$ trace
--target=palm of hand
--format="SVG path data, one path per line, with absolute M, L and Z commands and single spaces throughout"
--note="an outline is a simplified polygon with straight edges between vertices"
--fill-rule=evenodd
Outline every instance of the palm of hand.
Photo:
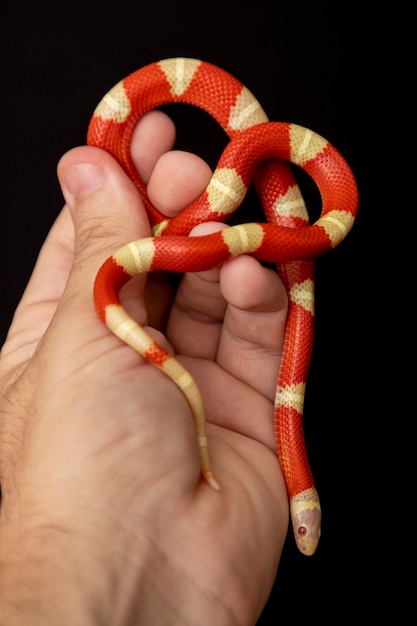
M 125 216 L 119 215 L 118 234 L 109 233 L 101 215 L 93 216 L 90 196 L 81 197 L 75 210 L 75 254 L 74 261 L 72 227 L 67 208 L 59 217 L 45 245 L 3 351 L 2 370 L 6 418 L 1 432 L 1 469 L 3 501 L 10 527 L 29 511 L 32 529 L 59 528 L 60 545 L 75 537 L 83 547 L 79 557 L 89 568 L 97 555 L 110 563 L 117 584 L 138 585 L 134 572 L 149 558 L 147 585 L 157 590 L 173 614 L 192 600 L 195 622 L 221 623 L 220 616 L 231 614 L 241 623 L 257 617 L 269 594 L 282 548 L 288 520 L 286 491 L 274 449 L 272 408 L 286 313 L 285 292 L 277 276 L 246 256 L 206 273 L 186 275 L 168 311 L 163 288 L 152 297 L 152 311 L 146 311 L 143 277 L 130 282 L 124 291 L 125 304 L 141 325 L 166 318 L 166 340 L 159 329 L 152 330 L 156 339 L 175 353 L 196 380 L 206 405 L 210 458 L 222 491 L 216 493 L 201 479 L 195 430 L 185 398 L 171 380 L 110 334 L 94 314 L 90 292 L 99 257 L 119 247 L 118 238 L 133 239 L 122 227 L 140 214 L 133 227 L 139 237 L 148 234 L 149 227 L 132 186 L 108 155 L 100 156 L 112 173 L 118 196 L 123 195 Z M 168 148 L 154 139 L 154 157 L 144 175 L 157 203 L 161 181 L 167 181 L 166 159 L 158 159 Z M 188 162 L 189 156 L 168 153 L 168 159 L 185 159 L 187 179 L 190 166 L 199 170 L 195 189 L 185 189 L 177 210 L 189 203 L 207 183 L 208 171 L 197 161 Z M 138 133 L 135 151 L 138 169 L 142 168 L 140 139 L 146 147 L 146 134 L 160 138 L 161 119 L 150 114 Z M 102 211 L 113 201 L 107 189 Z M 83 152 L 93 158 L 97 151 L 82 147 Z M 8 537 L 8 527 L 2 527 L 0 537 Z M 81 160 L 76 150 L 68 160 Z

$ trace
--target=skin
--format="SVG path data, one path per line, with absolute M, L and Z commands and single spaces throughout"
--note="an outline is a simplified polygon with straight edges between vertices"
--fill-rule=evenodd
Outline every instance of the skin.
M 81 146 L 62 156 L 57 172 L 66 203 L 45 242 L 2 349 L 0 364 L 0 475 L 2 494 L 0 514 L 0 625 L 12 626 L 51 624 L 86 626 L 95 625 L 254 625 L 270 594 L 288 527 L 288 497 L 275 451 L 272 410 L 287 312 L 286 292 L 276 274 L 249 257 L 239 257 L 218 268 L 184 277 L 175 295 L 165 274 L 136 278 L 123 289 L 123 302 L 131 314 L 190 370 L 201 391 L 207 411 L 209 448 L 214 472 L 222 488 L 217 493 L 201 478 L 194 426 L 186 400 L 172 381 L 110 333 L 95 314 L 92 299 L 93 280 L 101 263 L 124 243 L 151 234 L 147 217 L 136 189 L 111 156 L 96 148 Z M 172 150 L 175 134 L 172 122 L 161 112 L 151 112 L 136 126 L 131 150 L 138 171 L 147 182 L 150 200 L 167 215 L 174 216 L 202 192 L 211 176 L 209 168 L 198 156 Z M 223 227 L 218 225 L 198 226 L 200 232 Z

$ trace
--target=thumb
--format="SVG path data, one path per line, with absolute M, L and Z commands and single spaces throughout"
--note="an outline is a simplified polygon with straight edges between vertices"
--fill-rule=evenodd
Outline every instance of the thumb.
M 60 160 L 57 172 L 62 191 L 73 220 L 75 237 L 74 246 L 74 262 L 66 295 L 78 301 L 88 298 L 87 310 L 91 307 L 93 283 L 98 270 L 103 261 L 120 247 L 132 240 L 150 235 L 150 226 L 143 203 L 134 184 L 111 155 L 99 148 L 84 146 L 68 151 Z

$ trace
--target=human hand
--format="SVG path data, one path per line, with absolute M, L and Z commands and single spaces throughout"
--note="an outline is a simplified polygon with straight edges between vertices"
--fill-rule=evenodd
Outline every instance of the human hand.
M 134 278 L 123 290 L 123 301 L 132 316 L 183 363 L 196 380 L 205 403 L 210 457 L 222 490 L 215 492 L 200 476 L 199 454 L 191 413 L 183 394 L 170 379 L 110 333 L 95 314 L 92 296 L 95 275 L 102 262 L 124 243 L 150 234 L 149 222 L 135 187 L 111 156 L 97 148 L 81 147 L 68 152 L 59 162 L 58 175 L 67 203 L 46 240 L 3 347 L 0 364 L 0 474 L 2 493 L 0 524 L 0 626 L 49 624 L 94 625 L 254 624 L 270 593 L 287 531 L 289 502 L 274 447 L 273 405 L 287 310 L 285 289 L 276 274 L 245 255 L 204 273 L 185 275 L 173 299 L 168 282 L 156 276 Z M 175 215 L 203 191 L 212 173 L 197 156 L 171 150 L 175 133 L 171 120 L 159 112 L 151 112 L 138 123 L 132 143 L 132 155 L 153 203 L 168 216 Z M 222 227 L 218 225 L 201 225 L 196 232 Z

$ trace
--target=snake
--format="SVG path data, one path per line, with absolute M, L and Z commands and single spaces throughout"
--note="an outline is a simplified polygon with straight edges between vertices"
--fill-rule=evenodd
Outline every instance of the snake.
M 357 184 L 352 170 L 340 152 L 322 136 L 293 122 L 270 121 L 258 100 L 243 83 L 221 67 L 197 58 L 174 57 L 152 62 L 134 71 L 110 89 L 95 108 L 88 127 L 87 144 L 103 149 L 114 157 L 134 183 L 144 203 L 152 229 L 151 236 L 126 243 L 103 262 L 95 277 L 93 298 L 97 315 L 110 331 L 158 368 L 176 384 L 186 398 L 194 421 L 199 450 L 202 477 L 216 490 L 221 489 L 211 465 L 207 440 L 205 408 L 199 388 L 191 375 L 176 358 L 161 347 L 124 309 L 119 293 L 124 284 L 135 276 L 158 270 L 176 273 L 199 272 L 216 267 L 237 256 L 247 253 L 265 264 L 272 264 L 283 281 L 288 297 L 288 311 L 272 415 L 278 460 L 285 480 L 295 544 L 302 554 L 309 556 L 316 552 L 321 532 L 321 506 L 308 455 L 304 433 L 303 414 L 307 378 L 311 362 L 314 337 L 314 297 L 315 259 L 333 250 L 349 233 L 356 218 L 359 200 Z M 148 112 L 174 103 L 185 104 L 202 109 L 218 123 L 225 132 L 228 140 L 205 191 L 177 216 L 167 219 L 149 200 L 145 184 L 136 170 L 129 150 L 135 124 Z M 190 237 L 189 232 L 198 224 L 209 221 L 226 222 L 242 203 L 252 184 L 259 199 L 266 220 L 234 225 L 214 233 Z M 318 188 L 322 212 L 312 224 L 299 184 L 298 168 L 304 170 Z

